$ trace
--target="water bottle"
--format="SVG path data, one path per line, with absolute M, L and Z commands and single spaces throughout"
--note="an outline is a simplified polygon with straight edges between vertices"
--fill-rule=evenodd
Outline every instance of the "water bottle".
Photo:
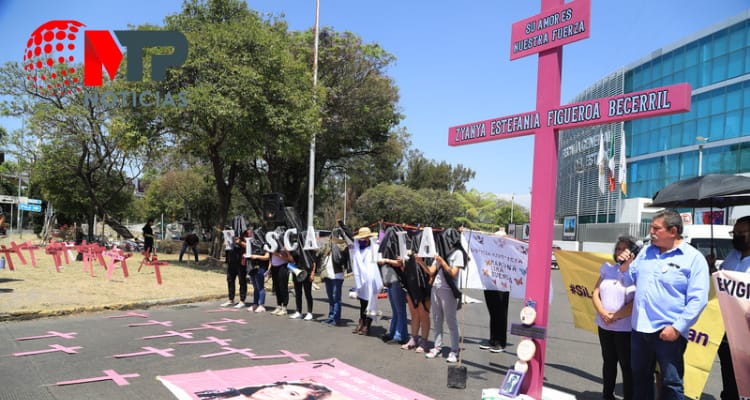
M 1 257 L 0 258 L 0 269 L 5 269 L 5 265 L 6 261 L 4 256 L 3 256 Z

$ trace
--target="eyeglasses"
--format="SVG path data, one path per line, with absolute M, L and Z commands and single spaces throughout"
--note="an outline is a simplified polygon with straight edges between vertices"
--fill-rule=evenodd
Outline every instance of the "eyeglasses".
M 729 231 L 728 233 L 730 237 L 733 237 L 735 234 L 743 236 L 747 236 L 748 235 L 748 231 Z

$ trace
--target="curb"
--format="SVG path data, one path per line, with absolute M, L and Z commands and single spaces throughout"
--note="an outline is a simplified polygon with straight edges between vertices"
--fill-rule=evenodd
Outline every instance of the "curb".
M 75 314 L 117 310 L 127 310 L 169 305 L 182 304 L 220 299 L 224 298 L 226 295 L 204 295 L 200 296 L 177 298 L 150 300 L 121 304 L 110 304 L 95 306 L 91 306 L 73 307 L 64 309 L 14 312 L 0 314 L 0 322 L 15 321 L 20 321 L 45 318 L 64 316 Z

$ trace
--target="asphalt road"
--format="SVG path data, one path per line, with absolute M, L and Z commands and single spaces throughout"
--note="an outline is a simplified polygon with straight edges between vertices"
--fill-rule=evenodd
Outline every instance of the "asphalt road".
M 467 389 L 447 389 L 447 364 L 444 358 L 431 360 L 412 351 L 401 350 L 398 345 L 384 344 L 379 338 L 387 326 L 390 310 L 387 299 L 379 300 L 385 318 L 374 323 L 370 338 L 350 334 L 358 315 L 358 302 L 346 297 L 343 317 L 349 326 L 332 328 L 315 321 L 292 320 L 267 314 L 227 311 L 215 312 L 218 303 L 197 303 L 156 307 L 135 311 L 148 313 L 148 318 L 109 318 L 127 313 L 116 311 L 25 321 L 0 322 L 0 399 L 16 400 L 27 399 L 167 399 L 175 397 L 157 380 L 156 376 L 289 362 L 289 360 L 251 360 L 239 355 L 210 358 L 199 358 L 208 351 L 200 346 L 179 346 L 174 343 L 184 339 L 169 337 L 144 340 L 145 336 L 164 334 L 168 329 L 177 331 L 226 318 L 243 319 L 247 324 L 228 323 L 226 332 L 204 333 L 221 338 L 231 338 L 234 348 L 250 348 L 259 353 L 275 353 L 282 349 L 309 354 L 308 361 L 335 357 L 350 365 L 436 399 L 480 399 L 482 389 L 500 386 L 506 370 L 516 362 L 515 345 L 519 339 L 511 335 L 507 352 L 495 354 L 477 349 L 478 345 L 487 335 L 488 316 L 484 304 L 465 305 L 464 365 L 468 368 Z M 545 386 L 573 394 L 579 399 L 600 399 L 601 358 L 597 336 L 573 327 L 572 316 L 559 271 L 552 271 L 554 293 L 549 322 Z M 129 379 L 130 385 L 119 386 L 110 381 L 60 386 L 56 382 L 104 375 L 102 371 L 111 369 L 121 374 L 138 373 L 139 377 Z M 701 399 L 718 399 L 722 384 L 717 359 Z M 153 355 L 116 359 L 114 355 L 138 352 L 145 346 L 177 349 L 170 358 Z M 80 346 L 75 355 L 58 352 L 19 357 L 12 354 L 48 349 L 55 344 L 68 347 Z M 327 311 L 324 290 L 314 291 L 316 320 L 321 320 Z M 57 337 L 18 341 L 18 338 L 43 335 L 50 331 L 78 333 L 75 338 L 67 339 Z M 509 314 L 511 322 L 518 322 L 521 300 L 511 299 Z M 128 327 L 128 324 L 150 321 L 171 321 L 171 326 L 151 325 Z M 480 290 L 467 290 L 469 297 L 484 300 Z M 274 296 L 267 296 L 267 303 L 274 304 Z M 345 290 L 351 286 L 351 280 L 346 280 Z M 621 395 L 622 389 L 618 383 L 617 393 Z

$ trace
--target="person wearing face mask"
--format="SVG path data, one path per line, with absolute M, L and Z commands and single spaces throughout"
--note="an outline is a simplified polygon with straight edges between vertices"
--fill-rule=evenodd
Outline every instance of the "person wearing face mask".
M 377 248 L 372 245 L 371 240 L 376 234 L 371 232 L 370 228 L 363 227 L 359 229 L 357 234 L 353 236 L 353 241 L 349 246 L 349 255 L 355 282 L 356 293 L 360 304 L 360 318 L 357 327 L 351 333 L 362 335 L 369 335 L 370 327 L 372 323 L 372 315 L 376 315 L 378 310 L 377 305 L 377 296 L 383 286 L 381 274 L 377 263 L 378 259 Z
M 721 265 L 719 269 L 750 273 L 750 216 L 746 216 L 737 220 L 734 225 L 733 229 L 730 233 L 732 237 L 733 250 L 727 256 Z M 720 400 L 739 400 L 739 395 L 733 367 L 730 349 L 726 334 L 725 333 L 718 350 L 720 361 L 723 389 L 720 395 Z

